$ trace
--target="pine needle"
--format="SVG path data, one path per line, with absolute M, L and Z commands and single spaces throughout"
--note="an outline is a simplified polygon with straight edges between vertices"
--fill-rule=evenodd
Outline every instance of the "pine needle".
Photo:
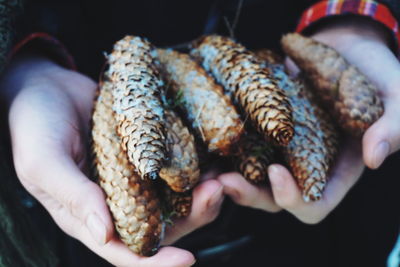
M 199 117 L 202 112 L 204 108 L 206 103 L 204 102 L 198 112 L 196 116 L 195 120 L 193 124 L 196 125 L 198 123 L 200 132 L 202 136 L 203 140 L 206 140 L 205 136 L 200 123 L 197 122 L 199 119 Z

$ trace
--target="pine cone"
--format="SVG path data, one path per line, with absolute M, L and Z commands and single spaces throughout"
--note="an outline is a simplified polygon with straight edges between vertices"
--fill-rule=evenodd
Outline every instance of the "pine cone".
M 268 62 L 268 64 L 282 64 L 283 62 L 283 58 L 279 55 L 271 50 L 264 48 L 256 50 L 255 49 L 254 53 L 257 57 L 265 62 Z
M 198 158 L 195 145 L 194 137 L 183 124 L 179 117 L 171 110 L 166 110 L 165 114 L 167 133 L 167 145 L 169 153 L 169 160 L 166 166 L 161 169 L 159 174 L 162 179 L 165 180 L 169 187 L 176 192 L 183 192 L 191 189 L 199 182 L 200 172 L 198 164 Z
M 201 137 L 210 152 L 216 152 L 225 155 L 229 154 L 232 146 L 240 137 L 243 131 L 242 123 L 239 116 L 230 100 L 228 96 L 225 96 L 222 87 L 215 82 L 200 66 L 187 55 L 170 50 L 158 50 L 159 58 L 166 76 L 170 83 L 172 89 L 175 96 L 181 94 L 181 98 L 179 101 L 193 127 Z
M 303 37 L 299 34 L 294 33 L 283 36 L 282 43 L 283 49 L 294 61 L 307 76 L 311 83 L 317 91 L 318 95 L 326 106 L 328 110 L 333 110 L 333 114 L 342 128 L 352 135 L 359 136 L 383 114 L 383 105 L 378 95 L 378 90 L 364 75 L 359 72 L 357 68 L 348 63 L 338 52 L 331 48 L 310 38 Z
M 114 98 L 113 109 L 116 113 L 116 117 L 118 122 L 118 132 L 122 139 L 122 148 L 127 151 L 129 159 L 134 165 L 139 174 L 144 178 L 149 178 L 153 179 L 157 178 L 165 157 L 164 111 L 160 98 L 162 91 L 163 83 L 157 69 L 157 63 L 153 57 L 155 51 L 151 44 L 145 40 L 138 37 L 126 36 L 125 38 L 117 42 L 114 46 L 113 52 L 108 56 L 109 65 L 109 69 L 106 74 L 113 83 L 113 94 Z
M 260 184 L 267 183 L 268 179 L 268 166 L 272 163 L 274 156 L 274 152 L 272 146 L 265 142 L 265 140 L 256 133 L 248 133 L 247 135 L 243 136 L 239 144 L 239 169 L 243 176 L 250 182 L 254 184 Z
M 213 35 L 205 36 L 193 44 L 194 48 L 190 54 L 202 62 L 204 68 L 213 75 L 218 82 L 223 85 L 226 91 L 233 96 L 236 101 L 250 118 L 260 133 L 268 139 L 274 141 L 280 145 L 287 145 L 293 136 L 293 125 L 290 105 L 284 93 L 277 85 L 270 72 L 265 68 L 260 60 L 252 53 L 246 50 L 245 47 L 226 37 Z
M 293 114 L 295 135 L 287 147 L 282 148 L 286 161 L 289 165 L 294 176 L 303 194 L 303 198 L 306 202 L 320 199 L 323 191 L 327 182 L 329 172 L 333 164 L 337 154 L 338 138 L 338 134 L 330 118 L 316 103 L 309 89 L 302 80 L 297 80 L 293 82 L 287 75 L 284 70 L 284 66 L 276 64 L 269 64 L 270 68 L 273 73 L 275 78 L 279 81 L 279 85 L 286 93 L 293 108 Z
M 99 182 L 107 197 L 106 201 L 113 216 L 116 229 L 121 239 L 134 253 L 147 256 L 153 254 L 158 247 L 162 233 L 163 225 L 161 221 L 161 214 L 160 205 L 156 193 L 149 180 L 142 180 L 135 172 L 134 168 L 129 161 L 125 151 L 123 151 L 120 144 L 121 140 L 116 132 L 117 124 L 112 107 L 113 96 L 112 95 L 112 85 L 109 81 L 103 83 L 95 108 L 93 116 L 93 149 L 96 157 L 95 163 L 99 177 Z
M 163 203 L 165 203 L 167 210 L 168 215 L 169 216 L 163 215 L 166 216 L 166 220 L 167 222 L 169 218 L 180 218 L 188 216 L 190 214 L 192 205 L 192 199 L 193 199 L 191 190 L 181 193 L 176 192 L 172 190 L 167 185 L 163 185 L 162 189 L 163 191 Z

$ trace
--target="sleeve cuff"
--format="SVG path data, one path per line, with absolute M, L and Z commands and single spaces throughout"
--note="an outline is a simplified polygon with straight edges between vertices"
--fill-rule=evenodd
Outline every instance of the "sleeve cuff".
M 296 30 L 297 32 L 301 32 L 318 21 L 331 16 L 351 14 L 369 17 L 390 29 L 393 34 L 397 49 L 399 49 L 400 40 L 399 25 L 397 21 L 389 9 L 384 5 L 372 0 L 329 0 L 327 1 L 321 1 L 308 8 L 302 15 Z
M 9 55 L 9 60 L 18 53 L 27 50 L 37 52 L 48 57 L 56 62 L 62 66 L 69 69 L 75 70 L 77 69 L 73 58 L 64 45 L 58 40 L 50 35 L 46 33 L 40 32 L 30 34 L 15 44 L 11 51 Z

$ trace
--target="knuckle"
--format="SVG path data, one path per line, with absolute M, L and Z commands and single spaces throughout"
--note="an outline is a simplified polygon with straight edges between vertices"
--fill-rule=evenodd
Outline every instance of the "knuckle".
M 277 213 L 283 210 L 282 209 L 282 208 L 275 205 L 271 207 L 269 207 L 269 206 L 263 209 L 266 210 L 271 213 Z
M 313 213 L 307 212 L 297 216 L 295 215 L 299 220 L 306 224 L 313 225 L 315 225 L 321 222 L 327 217 L 328 213 L 329 212 L 319 212 Z
M 299 208 L 299 204 L 295 198 L 288 196 L 279 196 L 275 198 L 276 204 L 280 207 L 286 210 L 296 210 Z
M 80 217 L 79 215 L 82 208 L 83 202 L 82 204 L 81 197 L 78 196 L 80 195 L 72 194 L 67 194 L 65 197 L 64 204 L 67 209 L 71 215 L 72 214 L 75 217 Z M 64 194 L 66 193 L 61 193 Z
M 206 216 L 204 224 L 207 224 L 213 222 L 217 217 L 219 213 L 219 209 L 214 209 L 207 215 L 209 216 Z
M 250 207 L 255 207 L 260 205 L 258 204 L 260 204 L 258 199 L 255 195 L 247 196 L 238 195 L 239 203 L 239 204 Z
M 208 224 L 212 222 L 218 217 L 220 209 L 220 207 L 214 207 L 210 209 L 205 209 L 198 215 L 200 215 L 197 220 L 194 221 L 194 224 L 196 224 L 196 227 L 200 227 L 204 225 Z
M 96 203 L 96 196 L 99 192 L 99 188 L 93 183 L 88 181 L 83 185 L 74 191 L 62 191 L 59 193 L 63 195 L 63 203 L 68 210 L 71 215 L 81 220 L 85 220 L 87 215 L 90 213 L 93 206 L 92 203 Z
M 252 207 L 256 207 L 259 201 L 258 198 L 258 194 L 255 194 L 247 192 L 248 191 L 243 192 L 239 190 L 233 190 L 230 195 L 231 199 L 236 203 L 243 206 Z
M 321 222 L 324 218 L 322 217 L 314 217 L 316 218 L 312 217 L 314 218 L 305 218 L 301 220 L 304 223 L 311 225 L 315 225 Z

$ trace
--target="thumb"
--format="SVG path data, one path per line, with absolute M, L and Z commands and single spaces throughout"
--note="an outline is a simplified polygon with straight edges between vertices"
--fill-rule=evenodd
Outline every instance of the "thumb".
M 113 223 L 105 201 L 105 197 L 100 187 L 95 183 L 91 181 L 83 174 L 74 161 L 69 155 L 57 153 L 56 155 L 40 155 L 38 164 L 30 164 L 23 169 L 30 171 L 22 173 L 23 180 L 27 180 L 37 188 L 45 193 L 38 195 L 34 194 L 49 210 L 52 215 L 59 212 L 59 209 L 65 209 L 69 214 L 77 219 L 83 225 L 87 228 L 95 240 L 101 245 L 107 243 L 111 238 L 113 234 Z M 63 229 L 74 236 L 81 230 L 75 229 Z M 43 195 L 52 197 L 57 204 L 53 204 L 49 205 L 48 203 L 55 203 L 44 199 Z
M 389 154 L 397 151 L 400 147 L 400 120 L 398 115 L 400 112 L 400 108 L 398 104 L 400 100 L 396 99 L 392 100 L 386 102 L 384 115 L 367 130 L 363 138 L 363 156 L 365 164 L 370 168 L 374 169 L 378 168 Z

